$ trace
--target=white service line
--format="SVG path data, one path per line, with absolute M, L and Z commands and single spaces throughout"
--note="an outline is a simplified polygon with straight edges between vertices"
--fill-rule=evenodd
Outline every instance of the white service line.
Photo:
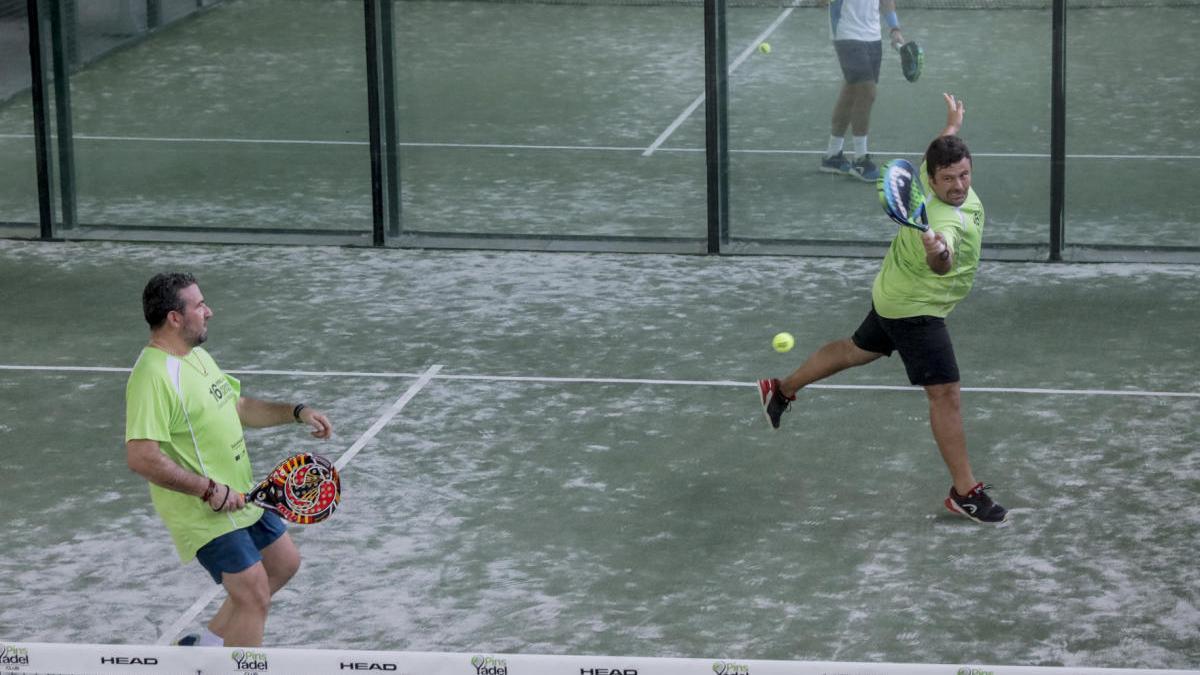
M 132 369 L 128 367 L 102 367 L 80 366 L 53 366 L 31 365 L 0 365 L 0 370 L 21 371 L 56 372 L 96 372 L 129 373 Z
M 298 377 L 411 378 L 424 378 L 427 374 L 431 379 L 466 380 L 493 382 L 512 382 L 685 386 L 732 387 L 757 387 L 755 382 L 724 380 L 695 380 L 595 377 L 515 376 L 496 375 L 444 374 L 358 371 L 313 371 L 242 369 L 224 371 L 236 375 L 268 375 Z M 1200 398 L 1200 392 L 1132 390 L 1078 389 L 1020 387 L 962 387 L 963 392 L 1013 394 L 1048 395 Z M 66 366 L 1 365 L 0 371 L 98 372 L 129 373 L 131 368 Z M 846 384 L 811 384 L 808 389 L 887 391 L 923 391 L 920 387 L 904 385 Z
M 392 419 L 433 379 L 443 366 L 433 365 L 421 374 L 418 378 L 396 402 L 338 458 L 334 465 L 339 471 Z M 161 634 L 155 644 L 164 645 L 168 644 L 208 606 L 223 587 L 218 585 L 214 585 L 203 594 L 174 622 Z
M 641 155 L 650 156 L 686 121 L 705 100 L 705 94 L 701 93 L 655 140 Z M 727 76 L 729 76 L 757 49 L 759 44 L 768 38 L 776 29 L 792 12 L 794 8 L 790 7 L 784 10 L 777 19 L 773 22 L 749 44 L 727 69 Z
M 297 145 L 367 146 L 368 141 L 350 141 L 281 139 L 159 137 L 103 136 L 80 134 L 72 136 L 76 140 L 134 142 L 252 144 Z M 482 149 L 487 150 L 556 150 L 578 152 L 635 152 L 645 155 L 651 154 L 651 150 L 644 147 L 510 144 L 428 142 L 398 142 L 401 147 Z M 1115 160 L 1176 160 L 1181 161 L 1200 160 L 1200 155 L 1068 154 L 1066 159 Z M 735 154 L 787 155 L 823 155 L 825 150 L 732 148 L 728 152 Z M 973 157 L 992 158 L 1049 159 L 1050 153 L 990 153 L 972 151 Z M 675 153 L 704 153 L 706 148 L 658 147 L 652 151 Z M 923 151 L 906 150 L 902 151 L 877 150 L 874 154 L 892 156 L 920 156 Z M 33 134 L 0 134 L 0 139 L 34 139 Z M 704 99 L 702 94 L 681 117 L 680 122 L 690 116 Z
M 443 365 L 433 365 L 425 371 L 391 407 L 388 411 L 375 422 L 334 464 L 336 469 L 341 470 L 361 449 L 368 442 L 393 418 L 411 401 L 413 397 L 431 381 L 441 369 Z
M 203 609 L 208 606 L 223 587 L 219 585 L 214 584 L 204 593 L 172 624 L 161 634 L 154 644 L 159 645 L 171 645 L 176 635 L 180 634 Z
M 172 143 L 252 144 L 281 145 L 319 145 L 342 146 L 368 146 L 370 141 L 307 140 L 299 139 L 272 139 L 250 138 L 214 137 L 205 138 L 197 137 L 155 137 L 73 134 L 71 138 L 75 140 L 133 142 Z M 25 139 L 32 139 L 36 137 L 31 134 L 0 134 L 0 138 Z
M 196 144 L 247 144 L 282 145 L 369 146 L 369 141 L 347 141 L 300 139 L 276 139 L 219 137 L 213 138 L 181 137 L 154 137 L 75 134 L 72 140 L 100 141 Z M 402 142 L 396 144 L 401 147 L 451 148 L 505 150 L 541 150 L 641 152 L 644 148 L 629 146 L 596 146 L 472 143 L 428 142 Z M 0 134 L 0 138 L 21 139 L 35 139 L 33 134 Z
M 758 383 L 726 380 L 718 381 L 611 378 L 508 376 L 456 375 L 442 375 L 440 379 L 565 383 L 636 384 L 679 386 L 755 387 Z M 1200 398 L 1200 392 L 1174 392 L 1135 390 L 1063 389 L 1019 387 L 962 387 L 961 392 L 992 393 L 1016 393 L 1046 395 L 1113 396 L 1166 397 Z M 901 385 L 810 384 L 806 389 L 890 391 L 922 392 L 924 388 L 917 386 Z

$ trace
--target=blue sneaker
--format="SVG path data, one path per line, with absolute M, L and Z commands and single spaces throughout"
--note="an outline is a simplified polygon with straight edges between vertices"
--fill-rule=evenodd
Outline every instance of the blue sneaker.
M 861 158 L 857 158 L 850 168 L 849 174 L 866 182 L 874 182 L 879 178 L 880 174 L 878 167 L 871 161 L 871 154 L 866 154 Z
M 819 169 L 821 172 L 839 174 L 847 174 L 851 173 L 851 165 L 841 150 L 835 155 L 822 158 Z
M 189 634 L 179 638 L 174 644 L 177 646 L 197 646 L 200 636 L 197 634 Z

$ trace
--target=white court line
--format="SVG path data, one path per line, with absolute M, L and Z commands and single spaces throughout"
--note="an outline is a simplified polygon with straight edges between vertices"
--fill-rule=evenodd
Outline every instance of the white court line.
M 430 382 L 441 369 L 443 365 L 433 365 L 421 374 L 418 378 L 407 390 L 367 431 L 363 433 L 353 445 L 343 453 L 335 463 L 335 467 L 340 471 L 372 438 L 414 398 L 416 394 Z M 168 644 L 208 606 L 223 587 L 214 584 L 209 590 L 203 594 L 174 622 L 161 634 L 155 644 L 164 645 Z
M 367 146 L 367 141 L 340 141 L 279 139 L 149 137 L 74 135 L 75 140 L 123 141 L 130 142 L 258 144 L 297 145 L 334 145 Z M 555 150 L 579 152 L 597 151 L 602 152 L 636 152 L 646 155 L 650 153 L 647 148 L 628 146 L 597 146 L 419 142 L 400 142 L 400 147 L 483 149 L 492 150 Z M 1200 160 L 1200 155 L 1128 155 L 1106 154 L 1066 154 L 1066 159 L 1128 160 Z M 794 155 L 821 155 L 825 150 L 781 149 L 745 149 L 729 149 L 735 154 Z M 1045 159 L 1050 158 L 1050 153 L 990 153 L 972 151 L 973 157 L 994 158 Z M 922 151 L 908 150 L 900 151 L 878 150 L 873 154 L 892 156 L 920 156 Z M 658 148 L 654 152 L 687 153 L 704 153 L 706 148 Z M 0 134 L 0 139 L 34 139 L 33 134 Z M 691 108 L 683 117 L 690 115 L 696 108 Z M 694 105 L 698 106 L 703 100 L 702 95 Z
M 66 372 L 100 372 L 127 373 L 131 372 L 132 368 L 104 367 L 78 366 L 44 366 L 22 365 L 0 365 L 0 370 L 23 371 Z
M 159 645 L 167 645 L 172 643 L 175 636 L 179 634 L 204 608 L 208 606 L 223 587 L 214 584 L 208 591 L 204 593 L 185 611 L 183 615 L 163 632 L 154 644 Z
M 341 470 L 361 449 L 368 442 L 415 397 L 415 395 L 429 383 L 443 367 L 442 365 L 433 365 L 425 371 L 391 407 L 388 411 L 375 422 L 335 463 L 335 468 Z
M 370 141 L 301 140 L 297 139 L 257 139 L 221 137 L 213 138 L 181 137 L 151 137 L 75 134 L 71 137 L 75 140 L 137 142 L 183 143 L 259 144 L 318 145 L 349 146 L 368 146 Z M 0 138 L 31 139 L 35 137 L 31 134 L 0 134 Z
M 705 100 L 705 94 L 701 93 L 643 152 L 643 156 L 650 156 L 686 121 Z M 727 77 L 732 75 L 735 70 L 757 49 L 758 45 L 773 33 L 776 29 L 792 12 L 794 8 L 788 7 L 770 25 L 751 42 L 727 68 Z
M 701 381 L 613 378 L 585 378 L 463 375 L 442 375 L 442 379 L 498 381 L 519 381 L 561 383 L 645 384 L 673 386 L 689 386 L 756 387 L 756 382 L 722 381 Z M 1175 392 L 1132 390 L 1068 389 L 1014 387 L 962 387 L 962 392 L 991 393 L 1013 393 L 1045 395 L 1172 397 L 1200 398 L 1200 392 Z M 915 386 L 885 385 L 811 384 L 806 389 L 892 391 L 922 392 L 923 388 Z
M 429 379 L 576 384 L 611 384 L 636 385 L 734 387 L 754 387 L 757 383 L 731 380 L 695 380 L 545 376 L 459 375 L 437 373 Z M 1043 395 L 1190 398 L 1200 398 L 1200 392 L 1183 392 L 1140 390 L 1077 389 L 1021 387 L 963 387 L 962 392 Z M 269 375 L 293 377 L 407 378 L 424 378 L 426 373 L 351 371 L 300 371 L 294 370 L 245 369 L 224 371 L 234 375 Z M 128 373 L 130 368 L 66 366 L 0 365 L 0 371 L 97 372 Z M 922 392 L 921 387 L 896 385 L 812 384 L 807 389 Z
M 166 137 L 113 136 L 100 135 L 75 134 L 71 137 L 75 140 L 132 142 L 250 144 L 357 146 L 369 146 L 369 141 L 344 141 L 288 139 Z M 641 152 L 644 148 L 631 146 L 588 146 L 566 145 L 508 144 L 459 143 L 437 142 L 398 142 L 398 146 L 407 147 L 454 148 L 510 150 L 516 149 L 529 150 L 603 151 Z M 27 139 L 35 139 L 32 134 L 0 134 L 0 138 Z

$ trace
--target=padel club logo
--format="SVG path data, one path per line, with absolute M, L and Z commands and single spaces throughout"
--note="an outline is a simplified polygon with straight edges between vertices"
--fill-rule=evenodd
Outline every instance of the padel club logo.
M 713 664 L 713 672 L 717 675 L 750 675 L 750 666 L 743 663 L 734 663 L 731 661 L 719 661 Z
M 28 648 L 21 648 L 4 645 L 0 645 L 0 666 L 4 666 L 6 670 L 14 669 L 12 667 L 30 665 L 30 657 Z
M 745 664 L 741 664 L 733 662 L 721 661 L 713 662 L 712 669 L 716 675 L 749 675 L 749 666 Z
M 488 656 L 477 655 L 471 658 L 471 665 L 474 667 L 476 675 L 508 675 L 508 668 L 506 660 Z
M 266 653 L 247 650 L 238 649 L 231 652 L 231 657 L 235 664 L 236 670 L 244 673 L 249 672 L 260 672 L 267 671 L 269 667 Z

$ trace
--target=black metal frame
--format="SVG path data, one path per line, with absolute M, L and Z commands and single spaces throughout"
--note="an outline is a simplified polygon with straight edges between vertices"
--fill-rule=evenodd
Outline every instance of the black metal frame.
M 40 232 L 41 239 L 50 239 L 54 237 L 55 215 L 53 204 L 53 193 L 49 119 L 47 112 L 45 65 L 45 50 L 42 43 L 42 23 L 39 0 L 27 0 L 27 17 L 29 24 L 29 42 L 31 77 L 31 90 L 35 143 L 35 159 L 37 176 Z
M 707 254 L 718 254 L 729 241 L 728 128 L 727 120 L 728 80 L 726 28 L 726 0 L 704 0 L 705 66 L 706 157 L 707 175 Z
M 401 230 L 401 217 L 400 182 L 396 93 L 394 32 L 394 0 L 380 0 L 380 18 L 382 27 L 380 45 L 380 56 L 382 63 L 382 88 L 384 155 L 384 168 L 387 179 L 387 222 L 386 233 L 392 237 L 399 237 Z
M 364 30 L 366 45 L 367 86 L 373 207 L 372 238 L 373 246 L 382 246 L 400 235 L 400 196 L 394 64 L 393 0 L 364 0 Z
M 371 176 L 372 214 L 371 245 L 542 250 L 641 251 L 718 254 L 877 255 L 887 242 L 730 239 L 729 205 L 728 82 L 726 27 L 726 0 L 703 0 L 705 94 L 706 194 L 707 213 L 705 238 L 466 234 L 404 230 L 402 218 L 395 65 L 394 0 L 363 0 Z M 148 232 L 163 231 L 169 240 L 183 238 L 189 230 L 241 241 L 246 236 L 270 237 L 281 233 L 290 240 L 305 233 L 264 228 L 152 228 L 95 225 L 83 231 L 76 228 L 77 219 L 69 77 L 78 55 L 72 52 L 73 0 L 25 0 L 28 7 L 40 236 L 50 240 L 68 231 L 74 239 L 104 238 L 105 233 L 149 239 Z M 985 246 L 985 256 L 993 259 L 1062 261 L 1065 247 L 1066 95 L 1066 0 L 1052 0 L 1052 50 L 1049 249 L 1043 244 Z M 1136 259 L 1193 260 L 1198 248 L 1127 250 L 1118 246 L 1083 246 L 1070 249 L 1081 260 Z M 326 231 L 312 233 L 319 242 L 338 238 L 352 245 L 363 241 L 362 232 Z M 55 135 L 52 130 L 48 92 L 47 61 L 52 61 Z M 53 150 L 57 150 L 60 210 L 55 209 Z M 158 0 L 146 0 L 151 23 L 162 19 Z M 203 0 L 196 0 L 198 8 L 207 6 Z
M 364 0 L 364 29 L 366 53 L 368 113 L 370 148 L 373 246 L 382 246 L 385 242 L 386 223 L 385 174 L 383 163 L 380 80 L 379 0 Z
M 1051 110 L 1050 239 L 1049 261 L 1062 261 L 1065 231 L 1066 97 L 1065 71 L 1066 67 L 1066 0 L 1054 0 L 1052 14 L 1052 77 Z
M 62 4 L 51 1 L 50 6 L 50 23 L 53 59 L 56 131 L 57 129 L 58 170 L 60 194 L 60 228 L 64 230 L 75 229 L 77 222 L 77 197 L 76 190 L 72 111 L 70 89 L 71 56 L 65 48 L 69 41 L 65 38 Z

